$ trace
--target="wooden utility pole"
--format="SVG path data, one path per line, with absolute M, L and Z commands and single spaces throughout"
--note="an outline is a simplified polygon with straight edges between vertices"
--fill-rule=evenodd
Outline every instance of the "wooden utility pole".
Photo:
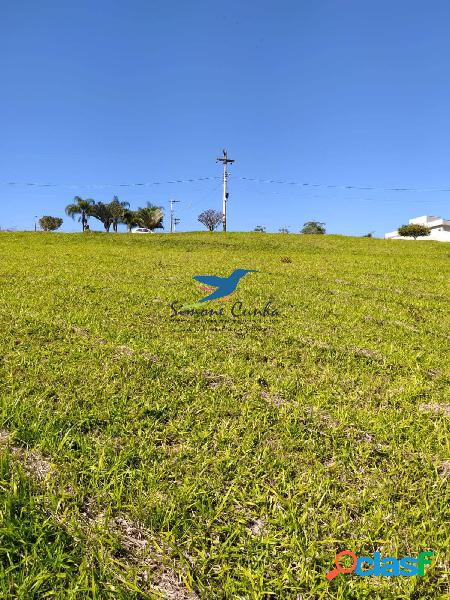
M 229 195 L 227 189 L 228 176 L 228 172 L 227 165 L 235 162 L 235 159 L 228 159 L 227 152 L 224 148 L 223 153 L 223 157 L 217 158 L 217 162 L 223 162 L 223 209 L 222 213 L 223 227 L 223 231 L 226 232 L 227 228 L 227 201 Z

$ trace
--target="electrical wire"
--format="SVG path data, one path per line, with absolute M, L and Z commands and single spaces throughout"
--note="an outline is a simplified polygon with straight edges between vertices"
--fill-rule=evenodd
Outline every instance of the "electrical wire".
M 15 186 L 55 187 L 68 187 L 72 188 L 89 187 L 99 189 L 99 188 L 114 187 L 137 187 L 158 185 L 175 184 L 197 182 L 202 181 L 217 180 L 222 178 L 218 176 L 206 177 L 187 179 L 181 179 L 166 181 L 140 182 L 141 183 L 120 183 L 112 184 L 114 183 L 96 184 L 64 184 L 48 183 L 28 182 L 6 181 L 1 181 L 0 185 Z
M 345 185 L 334 185 L 319 183 L 300 182 L 296 181 L 280 180 L 265 179 L 245 177 L 237 177 L 236 179 L 243 181 L 248 181 L 260 183 L 277 184 L 297 186 L 312 187 L 332 188 L 336 189 L 374 191 L 385 191 L 408 192 L 450 192 L 450 188 L 418 188 L 406 187 L 386 188 L 371 186 L 361 187 L 363 186 Z
M 235 181 L 280 185 L 285 186 L 298 186 L 308 189 L 317 188 L 341 190 L 373 191 L 374 192 L 395 192 L 450 193 L 450 188 L 429 188 L 399 187 L 387 188 L 372 186 L 338 185 L 292 181 L 281 179 L 266 179 L 251 177 L 235 177 L 230 172 L 229 177 Z M 217 182 L 223 178 L 220 176 L 203 177 L 184 179 L 176 179 L 165 181 L 154 181 L 127 183 L 77 184 L 51 183 L 7 181 L 0 181 L 0 185 L 13 186 L 44 187 L 49 188 L 67 187 L 72 189 L 85 188 L 97 189 L 127 187 L 128 188 L 191 183 L 209 181 Z M 393 201 L 393 198 L 385 199 L 357 198 L 352 201 Z M 436 200 L 426 199 L 419 201 L 429 203 L 436 202 Z M 194 204 L 196 205 L 201 201 L 197 200 Z M 409 202 L 419 202 L 414 200 L 409 200 Z

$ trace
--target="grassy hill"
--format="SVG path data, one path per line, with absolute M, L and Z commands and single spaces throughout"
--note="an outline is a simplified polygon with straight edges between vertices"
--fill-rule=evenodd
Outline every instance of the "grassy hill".
M 0 598 L 151 598 L 410 599 L 447 598 L 449 594 L 449 498 L 450 332 L 449 303 L 450 245 L 441 243 L 253 233 L 151 235 L 0 233 L 0 532 Z M 426 549 L 435 553 L 424 577 L 360 577 L 341 574 L 329 583 L 324 576 L 333 568 L 335 554 L 345 548 L 361 555 L 415 556 Z M 173 315 L 171 303 L 191 304 L 206 294 L 191 278 L 200 274 L 229 275 L 234 268 L 258 269 L 243 278 L 231 299 L 208 304 L 224 315 Z M 238 311 L 263 309 L 269 300 L 279 316 L 231 316 L 232 305 L 239 301 Z

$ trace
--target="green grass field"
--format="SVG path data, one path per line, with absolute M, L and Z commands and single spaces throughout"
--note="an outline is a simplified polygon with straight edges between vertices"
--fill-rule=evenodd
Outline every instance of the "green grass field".
M 48 598 L 295 599 L 442 599 L 450 597 L 449 522 L 450 311 L 449 306 L 450 245 L 443 243 L 253 233 L 152 235 L 0 233 L 0 558 L 0 598 Z M 341 574 L 329 583 L 324 575 L 333 568 L 335 554 L 345 548 L 361 555 L 417 556 L 420 551 L 433 550 L 433 561 L 422 577 L 361 577 Z M 224 307 L 224 316 L 171 316 L 171 302 L 193 303 L 204 294 L 191 277 L 198 274 L 229 275 L 234 268 L 259 269 L 245 276 L 229 301 L 215 301 L 214 308 Z M 269 299 L 280 316 L 230 317 L 230 307 L 239 299 L 247 309 L 262 308 Z

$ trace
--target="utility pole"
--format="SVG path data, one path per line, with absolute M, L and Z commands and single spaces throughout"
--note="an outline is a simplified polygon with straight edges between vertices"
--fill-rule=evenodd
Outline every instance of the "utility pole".
M 223 222 L 223 231 L 226 232 L 227 228 L 227 211 L 226 213 L 228 196 L 229 196 L 227 189 L 228 176 L 228 172 L 227 165 L 235 162 L 235 159 L 228 159 L 227 152 L 224 148 L 223 153 L 223 157 L 217 158 L 217 162 L 223 162 L 223 209 L 222 213 L 223 217 L 222 216 Z
M 34 216 L 34 230 L 36 233 L 37 229 L 37 222 L 38 216 Z
M 175 200 L 171 199 L 170 202 L 170 232 L 173 233 L 175 229 L 174 229 L 176 218 L 174 221 L 174 215 L 173 204 L 181 201 L 177 200 Z

